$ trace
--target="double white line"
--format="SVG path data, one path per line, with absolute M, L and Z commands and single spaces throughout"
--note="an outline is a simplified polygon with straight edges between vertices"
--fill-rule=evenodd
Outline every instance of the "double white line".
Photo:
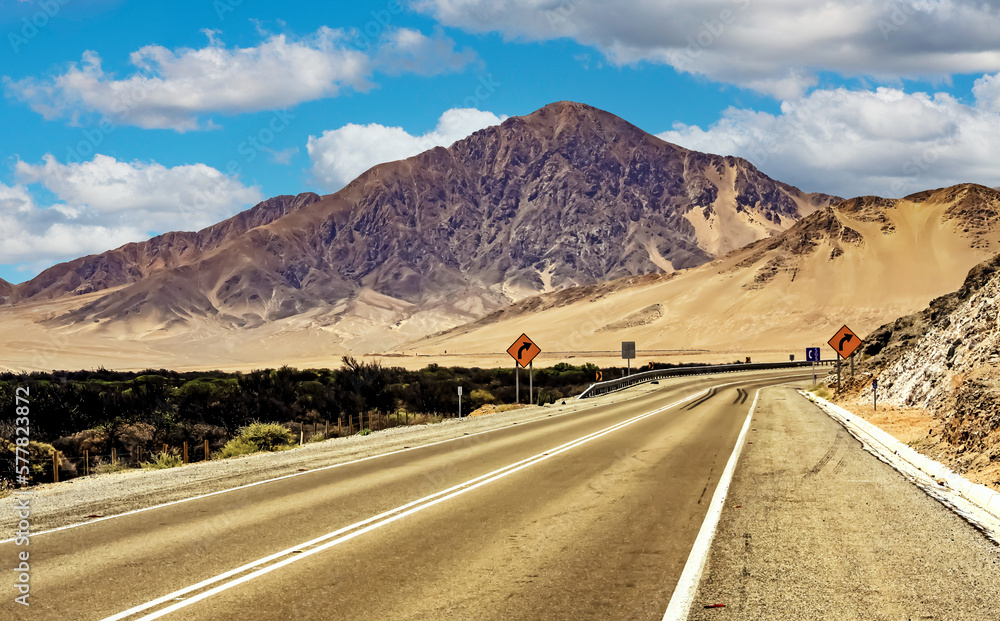
M 104 621 L 121 621 L 166 604 L 170 604 L 135 620 L 142 621 L 157 619 L 244 583 L 350 540 L 356 537 L 493 482 L 642 420 L 705 394 L 707 389 L 654 410 L 645 413 L 533 456 L 361 521 L 207 579 L 106 618 Z
M 670 404 L 634 417 L 541 453 L 353 524 L 207 579 L 106 618 L 102 621 L 122 621 L 163 605 L 170 604 L 133 621 L 144 621 L 158 619 L 205 599 L 350 540 L 356 537 L 493 482 L 635 423 L 702 396 L 710 392 L 707 388 Z M 756 397 L 725 473 L 730 477 L 756 403 Z M 724 477 L 711 504 L 721 507 L 729 481 Z M 717 389 L 743 382 L 731 382 L 713 387 Z M 771 379 L 783 379 L 794 376 L 789 375 Z M 714 533 L 714 522 L 708 530 Z M 696 572 L 695 585 L 700 572 Z M 705 536 L 700 532 L 699 540 Z

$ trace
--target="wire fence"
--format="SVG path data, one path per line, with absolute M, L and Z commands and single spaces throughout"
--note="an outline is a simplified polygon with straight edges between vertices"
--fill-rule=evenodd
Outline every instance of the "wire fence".
M 202 438 L 177 444 L 147 442 L 113 449 L 108 452 L 96 452 L 86 449 L 71 455 L 58 450 L 52 455 L 50 463 L 42 463 L 43 469 L 39 476 L 34 477 L 34 483 L 50 481 L 57 482 L 79 477 L 147 467 L 156 467 L 156 461 L 165 459 L 171 466 L 219 459 L 219 452 L 228 440 L 221 441 Z M 433 422 L 449 417 L 445 415 L 413 414 L 403 411 L 391 413 L 370 412 L 339 418 L 335 421 L 316 421 L 312 423 L 285 423 L 298 445 L 334 438 L 368 433 L 393 427 Z

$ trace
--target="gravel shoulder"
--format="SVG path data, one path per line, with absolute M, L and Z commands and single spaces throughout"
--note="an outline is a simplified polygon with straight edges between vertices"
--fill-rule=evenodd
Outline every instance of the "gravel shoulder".
M 276 453 L 262 453 L 231 459 L 195 463 L 165 470 L 134 470 L 76 478 L 65 482 L 44 484 L 31 488 L 31 526 L 35 533 L 87 521 L 93 517 L 116 515 L 307 471 L 488 431 L 559 415 L 566 415 L 599 405 L 636 397 L 660 388 L 660 385 L 643 384 L 614 394 L 586 400 L 567 399 L 547 406 L 537 406 L 471 418 L 448 419 L 440 423 L 391 428 L 367 435 L 336 438 Z M 13 497 L 0 498 L 0 540 L 13 537 L 18 518 Z
M 789 387 L 764 390 L 724 508 L 690 619 L 982 619 L 995 617 L 995 603 L 1000 597 L 1000 550 L 978 531 L 882 462 L 871 456 L 845 429 Z M 713 604 L 724 604 L 725 608 L 704 608 Z

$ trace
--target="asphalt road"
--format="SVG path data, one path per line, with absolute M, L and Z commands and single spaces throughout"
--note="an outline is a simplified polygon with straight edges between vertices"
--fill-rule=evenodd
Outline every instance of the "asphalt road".
M 690 378 L 634 399 L 288 479 L 35 537 L 31 544 L 31 612 L 4 601 L 3 608 L 27 619 L 103 619 L 139 606 L 127 619 L 143 618 L 172 605 L 184 605 L 163 618 L 194 619 L 427 619 L 605 618 L 660 619 L 704 516 L 705 508 L 746 417 L 755 388 L 788 377 L 789 371 Z M 403 515 L 395 509 L 491 473 L 499 475 L 410 507 L 417 511 Z M 662 408 L 711 387 L 732 383 L 702 397 L 668 409 Z M 0 557 L 13 567 L 14 545 L 0 544 Z M 393 522 L 357 524 L 386 512 Z M 174 595 L 152 608 L 142 605 L 170 594 Z M 252 568 L 238 569 L 271 555 L 276 557 Z M 556 449 L 599 432 L 583 444 Z M 201 589 L 173 593 L 204 581 Z M 509 466 L 536 457 L 513 471 Z
M 80 619 L 264 619 L 661 619 L 703 520 L 706 509 L 759 387 L 788 380 L 789 371 L 689 378 L 634 399 L 314 473 L 39 536 L 32 540 L 31 611 L 4 602 L 0 612 L 14 611 L 13 618 Z M 765 614 L 776 610 L 761 589 L 782 590 L 785 568 L 803 561 L 788 541 L 815 542 L 835 534 L 825 553 L 833 560 L 842 549 L 859 555 L 863 542 L 847 548 L 841 530 L 819 527 L 822 518 L 795 511 L 813 508 L 807 501 L 757 505 L 762 530 L 743 528 L 732 505 L 752 506 L 760 491 L 792 494 L 834 472 L 850 444 L 826 417 L 797 421 L 801 407 L 774 407 L 792 401 L 781 392 L 781 401 L 762 400 L 725 509 L 697 605 L 720 598 L 730 607 L 705 612 L 719 617 L 741 612 L 741 618 L 812 618 L 792 614 L 809 588 L 823 587 L 825 618 L 883 618 L 830 615 L 852 592 L 831 597 L 829 590 L 857 587 L 861 580 L 879 576 L 878 554 L 871 552 L 856 557 L 873 566 L 845 582 L 803 582 L 782 600 L 782 616 L 751 616 L 765 601 Z M 967 550 L 958 560 L 973 563 L 964 575 L 989 582 L 981 573 L 994 557 L 956 522 L 950 522 Z M 824 450 L 817 456 L 795 448 L 799 431 Z M 883 494 L 880 501 L 893 503 L 897 492 L 912 501 L 922 492 L 900 488 Z M 12 566 L 14 546 L 0 543 L 0 558 Z M 746 544 L 770 573 L 746 562 Z M 739 583 L 745 566 L 758 581 L 755 587 Z M 845 500 L 863 513 L 857 493 Z M 888 468 L 862 452 L 875 470 Z M 933 513 L 938 505 L 930 500 L 921 510 Z M 896 511 L 895 520 L 907 520 L 909 511 Z M 852 567 L 850 556 L 833 568 Z

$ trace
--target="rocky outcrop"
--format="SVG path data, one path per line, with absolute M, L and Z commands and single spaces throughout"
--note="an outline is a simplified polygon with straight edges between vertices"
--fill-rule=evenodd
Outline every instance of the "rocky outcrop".
M 957 292 L 934 300 L 924 311 L 897 320 L 880 328 L 867 339 L 864 352 L 872 357 L 864 367 L 879 378 L 879 400 L 901 405 L 926 408 L 945 419 L 943 437 L 952 444 L 966 449 L 982 451 L 1000 442 L 1000 273 L 1000 255 L 973 268 L 963 285 Z M 869 384 L 862 391 L 862 396 L 868 398 L 872 391 Z

